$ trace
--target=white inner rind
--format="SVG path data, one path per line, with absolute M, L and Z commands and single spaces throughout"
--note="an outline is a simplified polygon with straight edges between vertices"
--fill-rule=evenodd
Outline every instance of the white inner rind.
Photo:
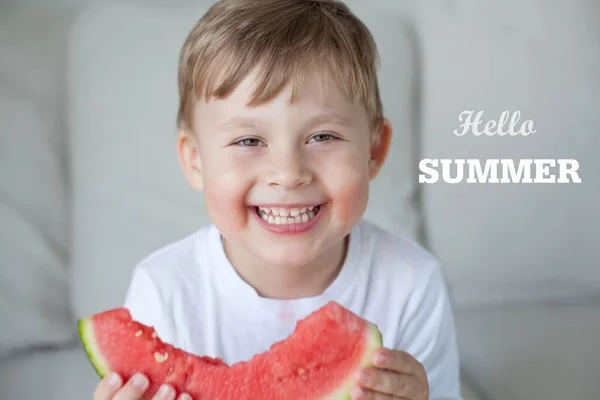
M 371 324 L 367 330 L 367 343 L 363 357 L 356 369 L 352 371 L 351 375 L 341 385 L 335 392 L 322 399 L 323 400 L 351 400 L 350 392 L 355 383 L 355 379 L 354 375 L 357 369 L 367 368 L 373 366 L 372 362 L 375 351 L 383 346 L 383 342 L 381 333 L 375 324 Z
M 90 361 L 95 370 L 100 377 L 103 378 L 110 372 L 107 362 L 105 361 L 96 345 L 96 338 L 95 338 L 93 322 L 89 317 L 78 321 L 78 327 L 80 336 L 84 347 Z

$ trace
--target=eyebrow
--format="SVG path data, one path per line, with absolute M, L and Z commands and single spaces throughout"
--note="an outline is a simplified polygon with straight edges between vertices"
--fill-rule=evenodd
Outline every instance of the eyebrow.
M 354 125 L 351 120 L 347 117 L 338 113 L 332 112 L 325 112 L 313 116 L 306 121 L 305 126 L 309 129 L 315 128 L 317 126 L 325 124 L 331 124 L 349 127 Z M 218 127 L 218 130 L 223 131 L 244 128 L 256 129 L 260 123 L 260 119 L 245 117 L 241 117 L 237 116 L 230 119 Z
M 342 126 L 350 127 L 354 125 L 351 120 L 347 117 L 343 115 L 333 112 L 327 112 L 318 114 L 310 118 L 307 122 L 307 126 L 312 127 L 329 123 Z
M 223 131 L 239 128 L 256 128 L 257 124 L 255 119 L 242 117 L 233 117 L 218 127 L 218 130 L 225 130 Z

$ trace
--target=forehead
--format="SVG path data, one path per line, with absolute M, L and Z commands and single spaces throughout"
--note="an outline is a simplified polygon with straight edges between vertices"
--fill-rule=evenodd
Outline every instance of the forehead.
M 257 105 L 251 105 L 251 100 L 259 88 L 260 80 L 256 72 L 247 75 L 229 96 L 223 99 L 198 99 L 195 114 L 202 120 L 209 115 L 212 120 L 219 120 L 238 114 L 267 114 L 264 116 L 285 116 L 290 114 L 309 113 L 323 110 L 355 119 L 366 118 L 366 111 L 361 105 L 352 103 L 341 91 L 338 83 L 328 71 L 323 69 L 314 69 L 293 77 L 277 94 L 274 98 Z

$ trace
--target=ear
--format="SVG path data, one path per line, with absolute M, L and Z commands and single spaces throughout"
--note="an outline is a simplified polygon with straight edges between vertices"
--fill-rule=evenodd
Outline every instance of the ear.
M 180 166 L 189 183 L 193 189 L 200 191 L 203 189 L 203 178 L 201 162 L 197 140 L 194 134 L 183 129 L 180 130 L 177 145 L 177 149 Z
M 373 132 L 371 136 L 371 142 L 369 166 L 369 174 L 371 181 L 377 176 L 387 157 L 392 137 L 392 127 L 390 121 L 386 119 L 384 119 Z

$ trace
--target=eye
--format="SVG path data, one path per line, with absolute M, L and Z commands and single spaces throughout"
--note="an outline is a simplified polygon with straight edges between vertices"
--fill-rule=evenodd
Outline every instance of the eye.
M 326 142 L 337 138 L 331 134 L 327 133 L 319 133 L 314 135 L 309 139 L 309 143 L 310 141 L 321 142 Z
M 238 145 L 242 147 L 256 147 L 261 145 L 261 141 L 259 139 L 253 138 L 243 138 L 233 143 L 234 145 Z

